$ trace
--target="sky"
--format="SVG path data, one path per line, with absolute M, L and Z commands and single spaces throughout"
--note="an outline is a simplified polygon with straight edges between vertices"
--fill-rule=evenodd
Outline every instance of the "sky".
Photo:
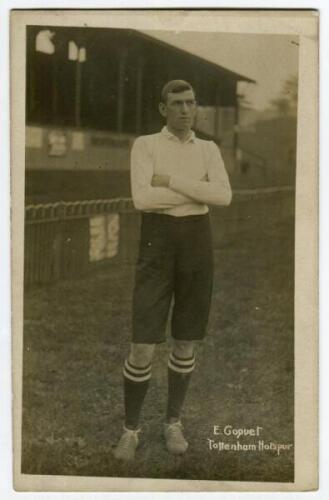
M 226 33 L 174 32 L 153 30 L 146 33 L 167 43 L 188 51 L 231 70 L 255 80 L 257 84 L 251 84 L 240 86 L 250 105 L 258 110 L 264 110 L 269 106 L 272 99 L 277 97 L 285 81 L 290 77 L 298 74 L 298 37 L 290 35 L 236 34 Z

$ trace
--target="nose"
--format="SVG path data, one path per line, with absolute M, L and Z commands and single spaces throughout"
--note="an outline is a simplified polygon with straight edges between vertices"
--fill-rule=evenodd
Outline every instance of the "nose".
M 181 111 L 184 113 L 188 112 L 188 106 L 186 102 L 183 102 L 182 105 Z

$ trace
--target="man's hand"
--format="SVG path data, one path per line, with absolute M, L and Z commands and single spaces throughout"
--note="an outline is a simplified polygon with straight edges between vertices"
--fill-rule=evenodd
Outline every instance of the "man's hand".
M 153 187 L 169 187 L 170 177 L 169 175 L 153 175 L 152 179 L 151 184 Z

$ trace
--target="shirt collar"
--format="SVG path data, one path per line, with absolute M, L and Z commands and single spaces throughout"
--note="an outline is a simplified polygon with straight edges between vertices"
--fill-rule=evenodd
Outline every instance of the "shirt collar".
M 170 132 L 166 126 L 164 126 L 161 131 L 162 134 L 169 139 L 173 140 L 179 140 L 174 134 Z M 190 142 L 195 142 L 196 137 L 194 131 L 192 130 L 191 129 L 190 134 L 187 139 L 182 143 L 184 144 Z

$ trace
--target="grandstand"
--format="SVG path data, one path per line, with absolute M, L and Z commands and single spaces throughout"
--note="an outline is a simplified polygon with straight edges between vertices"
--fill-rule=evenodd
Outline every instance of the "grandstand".
M 26 193 L 27 203 L 44 202 L 64 200 L 107 198 L 130 195 L 128 176 L 130 146 L 137 135 L 156 132 L 163 126 L 158 111 L 159 96 L 163 84 L 170 79 L 181 78 L 190 81 L 196 90 L 200 112 L 195 125 L 199 136 L 210 138 L 219 143 L 229 172 L 233 178 L 236 173 L 234 168 L 237 144 L 238 97 L 237 92 L 238 82 L 253 80 L 139 32 L 129 29 L 46 27 L 30 26 L 27 31 L 26 149 Z M 41 51 L 37 42 L 47 31 L 53 35 L 47 42 L 52 44 L 53 50 Z M 214 109 L 213 113 L 202 113 L 202 109 Z M 83 58 L 79 56 L 83 48 Z M 212 123 L 209 131 L 209 119 Z

